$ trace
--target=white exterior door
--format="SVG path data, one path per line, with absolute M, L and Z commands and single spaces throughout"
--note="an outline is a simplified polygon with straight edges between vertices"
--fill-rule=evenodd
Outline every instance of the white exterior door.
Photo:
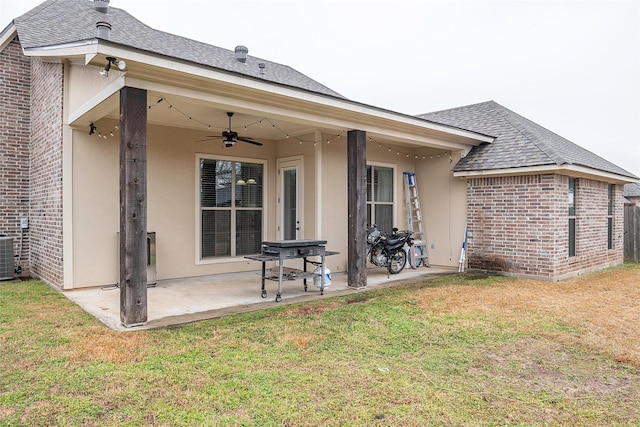
M 278 161 L 278 211 L 279 215 L 278 228 L 278 235 L 280 240 L 293 240 L 300 239 L 303 234 L 302 227 L 302 219 L 303 217 L 301 209 L 302 204 L 301 178 L 302 160 L 297 157 L 292 159 L 283 159 Z

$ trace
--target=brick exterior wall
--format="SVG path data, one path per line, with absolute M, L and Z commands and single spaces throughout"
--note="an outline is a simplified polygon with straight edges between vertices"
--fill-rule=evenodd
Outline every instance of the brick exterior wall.
M 30 163 L 30 193 L 31 274 L 57 287 L 63 287 L 63 149 L 63 85 L 64 69 L 62 64 L 47 63 L 38 58 L 33 58 L 32 64 L 31 128 Z
M 29 216 L 29 155 L 31 68 L 31 60 L 23 55 L 18 39 L 14 39 L 0 54 L 0 184 L 0 234 L 14 238 L 14 253 L 17 257 L 22 252 L 18 263 L 23 269 L 22 275 L 29 275 L 29 250 L 30 232 L 28 228 L 22 235 L 19 224 L 20 218 Z
M 616 186 L 614 192 L 614 217 L 613 250 L 607 249 L 608 183 L 585 179 L 576 179 L 576 256 L 569 257 L 568 246 L 568 177 L 556 174 L 477 178 L 467 179 L 468 206 L 467 210 L 468 226 L 467 258 L 469 268 L 499 272 L 511 275 L 540 278 L 547 280 L 558 280 L 601 268 L 621 263 L 623 255 L 623 209 L 622 186 Z

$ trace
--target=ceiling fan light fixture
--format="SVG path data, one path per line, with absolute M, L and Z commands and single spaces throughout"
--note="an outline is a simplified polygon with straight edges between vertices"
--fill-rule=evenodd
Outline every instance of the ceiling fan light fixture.
M 233 130 L 231 120 L 234 114 L 233 112 L 227 112 L 228 120 L 228 128 L 222 132 L 221 136 L 219 137 L 212 135 L 208 136 L 204 141 L 208 140 L 210 138 L 221 138 L 223 143 L 224 147 L 229 148 L 233 147 L 238 141 L 244 142 L 258 146 L 262 146 L 262 143 L 254 140 L 252 138 L 239 136 L 237 132 Z

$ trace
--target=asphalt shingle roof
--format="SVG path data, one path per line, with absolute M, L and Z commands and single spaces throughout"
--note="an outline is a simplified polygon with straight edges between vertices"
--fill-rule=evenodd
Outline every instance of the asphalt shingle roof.
M 491 143 L 485 143 L 473 148 L 468 155 L 455 166 L 454 171 L 478 171 L 552 165 L 576 165 L 627 177 L 638 178 L 629 172 L 564 138 L 493 101 L 476 104 L 419 115 L 417 117 L 435 122 L 489 135 L 497 138 Z
M 110 7 L 106 14 L 96 10 L 92 0 L 47 0 L 13 21 L 23 48 L 28 50 L 88 41 L 97 39 L 96 22 L 103 21 L 111 24 L 110 42 L 147 52 L 210 67 L 227 72 L 238 74 L 308 91 L 345 99 L 343 96 L 288 66 L 250 56 L 244 64 L 236 60 L 235 52 L 151 28 L 122 9 Z M 477 171 L 550 165 L 578 165 L 627 177 L 638 178 L 627 171 L 504 107 L 493 101 L 419 115 L 418 118 L 445 125 L 495 137 L 494 142 L 473 147 L 469 154 L 458 162 L 453 171 Z M 260 75 L 259 63 L 265 63 L 265 76 Z
M 326 95 L 343 98 L 343 96 L 288 66 L 251 56 L 247 58 L 246 64 L 237 61 L 233 51 L 153 29 L 120 8 L 109 7 L 107 14 L 95 10 L 93 2 L 88 0 L 48 0 L 14 20 L 21 44 L 24 49 L 34 49 L 92 40 L 97 37 L 96 23 L 101 21 L 110 23 L 112 27 L 109 40 L 114 43 L 157 54 L 255 78 Z M 265 76 L 260 75 L 259 63 L 265 63 Z
M 624 197 L 640 197 L 640 183 L 631 183 L 629 184 L 625 184 L 623 188 L 623 193 Z

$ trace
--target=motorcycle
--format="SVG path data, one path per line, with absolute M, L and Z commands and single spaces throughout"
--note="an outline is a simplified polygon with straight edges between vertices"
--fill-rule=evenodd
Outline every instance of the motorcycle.
M 407 259 L 407 253 L 404 248 L 405 244 L 412 246 L 414 241 L 411 231 L 399 231 L 395 227 L 390 235 L 380 230 L 375 223 L 368 229 L 367 240 L 367 256 L 372 264 L 381 267 L 386 267 L 390 274 L 398 274 L 404 269 Z

